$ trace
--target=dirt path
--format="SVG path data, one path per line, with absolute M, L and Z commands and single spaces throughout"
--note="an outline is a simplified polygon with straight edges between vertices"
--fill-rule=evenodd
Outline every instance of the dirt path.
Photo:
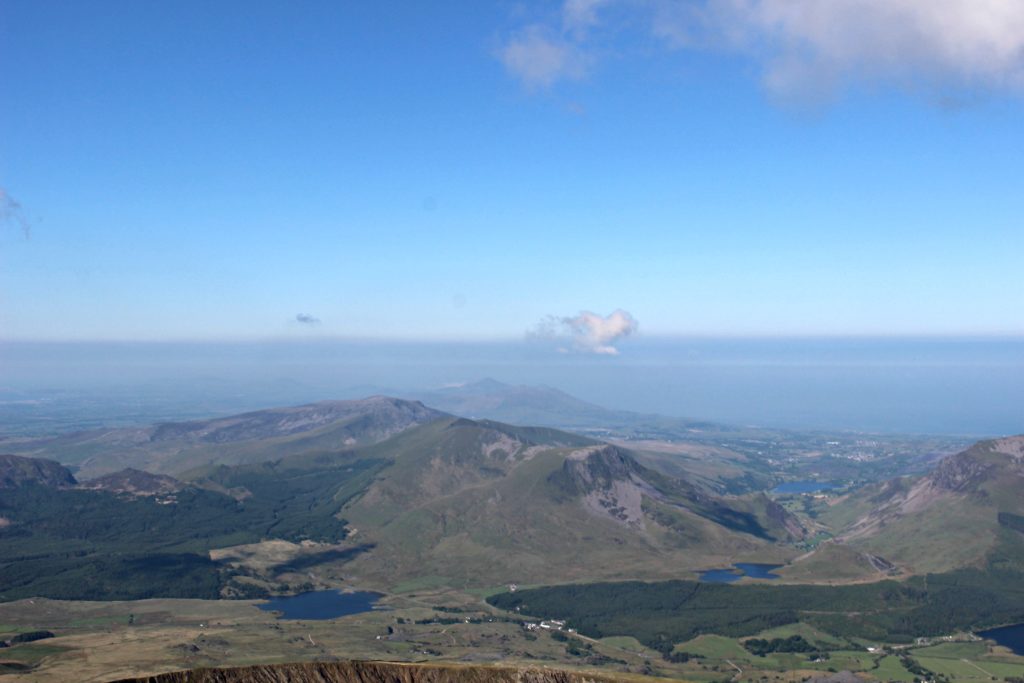
M 733 677 L 733 681 L 734 680 L 743 674 L 743 670 L 730 660 L 728 659 L 723 660 L 735 669 L 739 672 Z
M 961 659 L 961 661 L 977 669 L 990 678 L 995 678 L 991 673 L 983 669 L 979 666 L 967 659 Z

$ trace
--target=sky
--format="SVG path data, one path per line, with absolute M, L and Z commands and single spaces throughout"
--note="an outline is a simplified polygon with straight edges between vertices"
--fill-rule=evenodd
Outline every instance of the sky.
M 570 0 L 542 2 L 75 2 L 1 0 L 0 22 L 0 340 L 222 340 L 351 338 L 474 340 L 554 337 L 564 352 L 615 356 L 629 335 L 762 336 L 1024 335 L 1024 4 L 1014 0 Z

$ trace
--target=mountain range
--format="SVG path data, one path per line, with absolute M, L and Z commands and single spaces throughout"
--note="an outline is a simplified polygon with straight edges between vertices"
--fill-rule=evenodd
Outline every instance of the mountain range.
M 168 422 L 149 426 L 85 431 L 32 441 L 18 446 L 18 454 L 57 460 L 72 467 L 79 478 L 88 479 L 131 467 L 157 473 L 174 474 L 213 463 L 225 465 L 266 461 L 318 449 L 340 450 L 383 440 L 409 427 L 427 423 L 445 415 L 418 402 L 375 396 L 363 400 L 325 401 L 299 406 L 255 411 L 227 417 L 183 422 Z
M 416 401 L 377 396 L 357 401 L 329 401 L 213 419 L 79 433 L 28 443 L 21 454 L 0 457 L 0 554 L 6 579 L 1 596 L 101 597 L 254 595 L 315 582 L 333 586 L 339 581 L 380 588 L 426 585 L 484 588 L 501 584 L 693 577 L 698 570 L 746 561 L 783 563 L 782 575 L 792 581 L 865 580 L 1024 559 L 1021 437 L 985 442 L 943 460 L 929 473 L 854 488 L 839 498 L 784 506 L 761 490 L 727 493 L 722 471 L 734 480 L 770 481 L 765 462 L 726 450 L 670 443 L 658 454 L 647 441 L 608 441 L 544 426 L 529 427 L 452 415 Z M 535 392 L 485 383 L 458 398 L 465 411 L 468 394 L 479 393 L 495 412 L 518 410 Z M 291 549 L 283 562 L 253 561 L 282 544 Z M 85 581 L 102 564 L 104 581 Z
M 801 523 L 765 495 L 720 496 L 684 479 L 667 475 L 643 465 L 628 449 L 560 430 L 454 417 L 409 401 L 377 397 L 361 401 L 325 403 L 245 414 L 236 417 L 64 437 L 40 445 L 48 454 L 67 449 L 63 462 L 75 464 L 81 485 L 57 463 L 9 456 L 13 471 L 32 470 L 25 463 L 37 463 L 35 485 L 23 476 L 0 495 L 8 573 L 25 577 L 24 591 L 34 584 L 27 571 L 16 570 L 19 554 L 39 573 L 38 549 L 74 539 L 83 554 L 124 555 L 124 539 L 136 539 L 131 551 L 184 551 L 204 557 L 209 551 L 240 543 L 263 543 L 274 539 L 325 544 L 328 558 L 345 557 L 344 572 L 369 585 L 386 586 L 410 580 L 481 586 L 504 583 L 628 576 L 666 577 L 710 563 L 774 552 L 775 544 L 802 536 Z M 101 517 L 122 525 L 150 516 L 150 526 L 167 529 L 157 543 L 142 540 L 134 525 L 120 536 L 111 528 L 99 530 Z M 104 511 L 103 515 L 61 516 L 82 506 Z M 126 461 L 141 467 L 107 472 Z M 246 591 L 264 583 L 241 580 Z

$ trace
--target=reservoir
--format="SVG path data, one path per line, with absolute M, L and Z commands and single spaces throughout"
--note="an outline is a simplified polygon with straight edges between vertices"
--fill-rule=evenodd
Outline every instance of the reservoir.
M 381 594 L 373 592 L 343 592 L 336 590 L 327 590 L 301 593 L 296 595 L 271 598 L 267 602 L 256 605 L 260 610 L 266 611 L 281 612 L 279 619 L 314 620 L 324 620 L 371 611 Z
M 831 490 L 839 488 L 837 485 L 829 482 L 822 482 L 810 480 L 801 481 L 786 482 L 776 487 L 770 491 L 775 494 L 805 494 Z
M 983 638 L 993 640 L 1002 646 L 1012 650 L 1015 654 L 1024 656 L 1024 624 L 1017 624 L 978 632 L 977 635 Z
M 713 569 L 700 572 L 699 581 L 713 583 L 731 583 L 745 577 L 756 579 L 774 580 L 781 577 L 771 571 L 784 565 L 772 564 L 746 563 L 735 563 L 731 569 Z

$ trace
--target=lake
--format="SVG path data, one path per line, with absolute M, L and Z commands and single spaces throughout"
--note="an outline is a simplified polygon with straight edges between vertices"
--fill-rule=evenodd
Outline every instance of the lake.
M 804 494 L 837 489 L 839 486 L 829 482 L 822 482 L 810 480 L 786 482 L 776 487 L 770 491 L 775 494 Z
M 336 590 L 327 590 L 301 593 L 296 595 L 271 598 L 266 603 L 255 605 L 262 611 L 281 612 L 279 619 L 324 620 L 371 611 L 378 600 L 382 597 L 380 593 L 359 591 L 355 592 L 343 592 Z
M 1018 655 L 1024 656 L 1024 624 L 1017 624 L 978 632 L 977 635 L 983 638 L 994 640 L 1000 645 L 1008 648 Z
M 746 563 L 735 563 L 731 569 L 713 569 L 700 572 L 699 581 L 713 583 L 732 583 L 744 577 L 755 579 L 775 580 L 781 577 L 771 571 L 784 565 L 772 564 Z

